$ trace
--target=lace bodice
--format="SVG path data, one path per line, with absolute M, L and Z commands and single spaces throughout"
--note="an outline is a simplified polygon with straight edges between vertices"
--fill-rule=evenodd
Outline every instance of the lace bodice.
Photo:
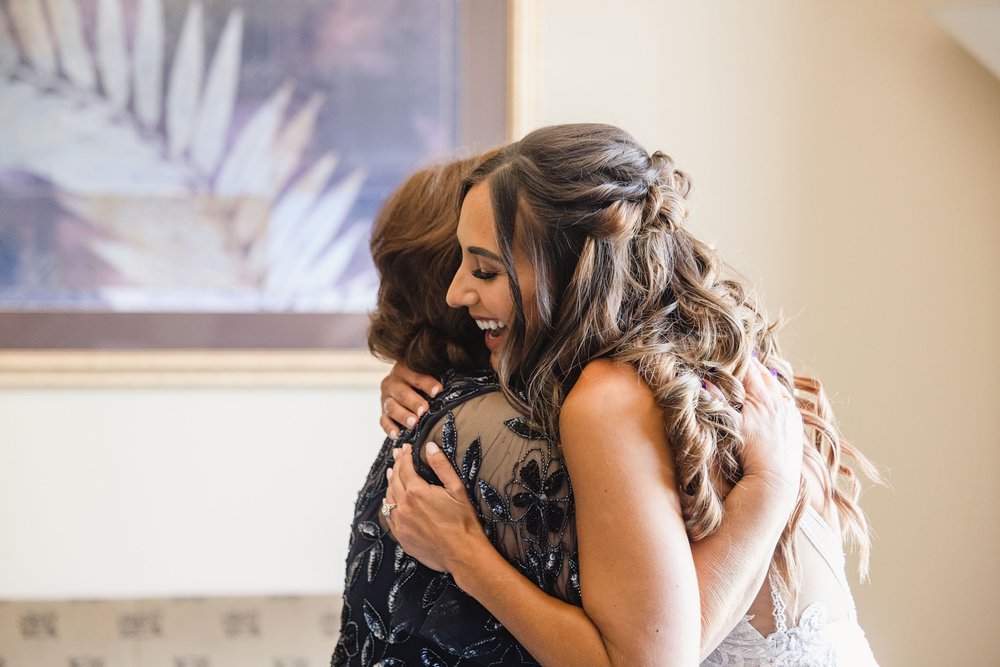
M 751 616 L 745 616 L 717 649 L 702 663 L 702 667 L 755 667 L 759 665 L 773 665 L 777 667 L 837 667 L 838 663 L 836 653 L 826 633 L 827 625 L 827 609 L 821 601 L 811 605 L 804 611 L 795 627 L 789 628 L 780 622 L 776 631 L 766 637 L 750 624 Z
M 844 557 L 839 540 L 831 528 L 813 508 L 807 507 L 799 526 L 799 533 L 826 565 L 848 602 L 847 617 L 832 622 L 828 620 L 828 607 L 823 601 L 816 601 L 806 607 L 793 627 L 788 627 L 787 608 L 773 581 L 768 580 L 776 629 L 766 637 L 750 623 L 752 616 L 746 615 L 703 663 L 701 667 L 878 667 L 866 638 L 859 624 L 844 569 Z

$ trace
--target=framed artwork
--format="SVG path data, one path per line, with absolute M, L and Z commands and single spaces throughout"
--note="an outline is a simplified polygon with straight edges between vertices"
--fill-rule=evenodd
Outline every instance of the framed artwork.
M 198 375 L 229 384 L 228 375 L 339 383 L 376 369 L 365 351 L 364 335 L 378 280 L 367 249 L 372 220 L 384 199 L 410 172 L 430 162 L 504 143 L 525 104 L 512 105 L 513 70 L 525 67 L 513 54 L 513 25 L 525 22 L 515 0 L 302 0 L 290 3 L 255 0 L 10 0 L 0 3 L 0 355 L 0 383 L 111 382 L 162 384 L 171 372 L 182 383 Z M 313 381 L 299 378 L 304 369 L 316 369 Z

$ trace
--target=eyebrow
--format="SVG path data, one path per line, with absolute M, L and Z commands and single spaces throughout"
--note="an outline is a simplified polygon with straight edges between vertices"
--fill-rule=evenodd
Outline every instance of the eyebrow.
M 470 246 L 467 251 L 470 255 L 474 255 L 484 257 L 498 262 L 502 262 L 502 260 L 498 255 L 483 248 L 474 246 Z

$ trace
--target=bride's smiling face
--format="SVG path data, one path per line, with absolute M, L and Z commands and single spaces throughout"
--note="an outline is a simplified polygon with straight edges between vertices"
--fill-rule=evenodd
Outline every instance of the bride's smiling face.
M 500 256 L 496 238 L 494 218 L 488 180 L 475 185 L 468 191 L 462 206 L 457 232 L 457 238 L 462 250 L 462 261 L 447 292 L 447 304 L 454 308 L 466 308 L 484 334 L 485 345 L 490 351 L 491 363 L 496 367 L 496 351 L 504 343 L 508 326 L 515 320 L 515 306 L 511 293 L 509 277 Z M 532 311 L 534 292 L 534 272 L 519 249 L 515 248 L 514 265 L 520 285 L 523 305 L 527 314 Z

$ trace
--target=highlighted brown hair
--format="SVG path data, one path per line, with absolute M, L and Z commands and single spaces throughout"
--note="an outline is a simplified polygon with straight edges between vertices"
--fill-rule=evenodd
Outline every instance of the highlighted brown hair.
M 867 566 L 869 530 L 858 502 L 861 488 L 853 467 L 879 481 L 877 470 L 837 430 L 829 404 L 817 380 L 796 375 L 779 350 L 775 330 L 745 281 L 723 264 L 715 250 L 683 228 L 692 181 L 664 153 L 649 154 L 631 135 L 615 127 L 596 124 L 551 126 L 534 131 L 483 163 L 465 183 L 463 193 L 479 182 L 489 183 L 498 244 L 509 279 L 516 316 L 508 324 L 507 341 L 498 351 L 498 370 L 507 398 L 539 426 L 557 437 L 559 409 L 586 363 L 605 356 L 632 365 L 651 388 L 661 409 L 674 456 L 688 533 L 692 540 L 702 539 L 721 527 L 725 492 L 743 475 L 740 459 L 743 444 L 736 407 L 745 400 L 741 380 L 754 351 L 796 398 L 806 429 L 805 461 L 820 474 L 825 501 L 837 509 L 845 539 L 860 548 L 862 574 Z M 798 505 L 779 543 L 773 565 L 783 594 L 796 589 L 796 551 L 793 535 L 806 501 L 803 483 Z M 525 309 L 513 259 L 515 246 L 525 253 L 535 273 L 535 300 L 530 312 Z M 729 400 L 719 400 L 702 381 L 718 386 Z

